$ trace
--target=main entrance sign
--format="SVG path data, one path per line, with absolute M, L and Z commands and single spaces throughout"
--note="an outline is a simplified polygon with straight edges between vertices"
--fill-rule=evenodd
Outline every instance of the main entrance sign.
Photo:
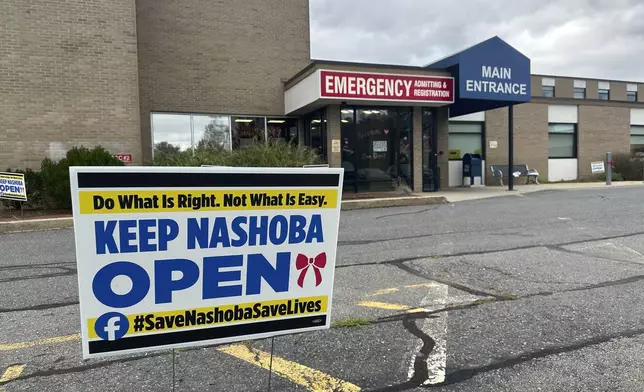
M 396 101 L 438 103 L 448 104 L 454 102 L 454 80 L 450 77 L 442 77 L 372 73 L 320 70 L 320 98 L 347 99 L 374 100 L 381 101 Z
M 512 81 L 512 68 L 502 67 L 498 67 L 483 65 L 481 68 L 481 79 L 467 79 L 465 82 L 465 90 L 468 92 L 476 92 L 522 96 L 527 96 L 529 87 L 528 83 L 517 83 Z
M 152 350 L 222 343 L 329 328 L 335 264 L 343 170 L 328 168 L 293 169 L 243 168 L 175 168 L 70 168 L 79 287 L 83 356 L 87 358 Z

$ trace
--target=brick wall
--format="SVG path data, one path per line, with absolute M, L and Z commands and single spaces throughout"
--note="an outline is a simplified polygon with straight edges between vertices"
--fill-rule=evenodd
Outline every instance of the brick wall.
M 100 143 L 114 153 L 131 153 L 136 163 L 140 160 L 140 145 L 137 66 L 136 24 L 134 0 L 8 0 L 0 2 L 0 112 L 0 168 L 39 168 L 42 158 L 60 159 L 70 147 L 77 145 L 93 146 Z
M 150 111 L 161 111 L 270 115 L 284 115 L 284 82 L 310 63 L 309 14 L 308 0 L 236 0 L 232 6 L 230 1 L 220 0 L 137 0 L 137 13 L 142 141 L 145 157 L 150 158 L 151 146 Z
M 544 104 L 528 103 L 514 106 L 514 164 L 527 164 L 529 168 L 538 170 L 540 174 L 540 179 L 548 179 L 548 107 Z M 486 112 L 486 121 L 485 125 L 486 137 L 486 181 L 488 185 L 498 184 L 498 179 L 493 179 L 488 168 L 492 164 L 507 164 L 508 160 L 508 108 L 502 108 Z M 489 149 L 489 141 L 497 141 L 497 149 Z M 519 184 L 524 182 L 523 177 L 517 181 Z
M 598 106 L 580 105 L 578 111 L 579 116 L 578 135 L 579 148 L 578 149 L 578 161 L 580 178 L 586 178 L 591 176 L 590 161 L 604 161 L 606 152 L 619 153 L 630 153 L 630 109 L 626 107 L 618 107 Z

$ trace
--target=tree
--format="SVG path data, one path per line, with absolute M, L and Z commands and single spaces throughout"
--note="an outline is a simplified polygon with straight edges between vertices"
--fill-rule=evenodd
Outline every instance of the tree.
M 162 142 L 156 143 L 155 148 L 155 154 L 163 154 L 172 155 L 176 154 L 180 152 L 180 147 L 174 145 L 164 141 Z
M 226 145 L 227 147 L 229 134 L 228 131 L 229 125 L 226 123 L 217 122 L 214 118 L 210 123 L 205 126 L 203 138 L 198 142 L 196 147 L 199 149 L 205 148 L 214 149 L 225 148 Z

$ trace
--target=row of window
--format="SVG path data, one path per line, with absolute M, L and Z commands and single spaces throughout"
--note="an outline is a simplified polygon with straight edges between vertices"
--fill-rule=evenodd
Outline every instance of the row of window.
M 170 152 L 179 151 L 206 146 L 228 149 L 245 147 L 253 143 L 262 142 L 269 140 L 282 140 L 297 143 L 298 133 L 298 118 L 281 118 L 246 116 L 210 115 L 192 114 L 152 113 L 151 117 L 152 129 L 152 143 L 154 152 Z
M 483 123 L 469 123 L 451 122 L 449 125 L 449 139 L 448 143 L 450 160 L 460 160 L 467 153 L 475 153 L 483 155 L 484 141 Z M 548 133 L 548 157 L 551 159 L 573 159 L 577 158 L 577 149 L 578 139 L 577 124 L 550 123 Z M 631 126 L 631 132 L 630 143 L 632 156 L 640 158 L 644 158 L 644 126 Z
M 555 98 L 555 86 L 544 85 L 542 88 L 542 96 L 549 98 Z M 574 87 L 573 92 L 573 98 L 578 99 L 586 99 L 586 87 Z M 610 100 L 610 89 L 598 89 L 598 100 Z M 637 96 L 637 91 L 627 91 L 627 101 L 632 102 L 637 102 L 638 94 Z

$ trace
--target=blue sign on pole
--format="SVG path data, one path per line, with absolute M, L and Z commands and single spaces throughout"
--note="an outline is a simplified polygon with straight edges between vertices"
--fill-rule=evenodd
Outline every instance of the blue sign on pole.
M 529 101 L 531 96 L 530 75 L 530 59 L 522 54 L 499 38 L 496 37 L 462 52 L 459 64 L 459 90 L 461 99 L 473 99 L 502 101 L 520 103 Z

